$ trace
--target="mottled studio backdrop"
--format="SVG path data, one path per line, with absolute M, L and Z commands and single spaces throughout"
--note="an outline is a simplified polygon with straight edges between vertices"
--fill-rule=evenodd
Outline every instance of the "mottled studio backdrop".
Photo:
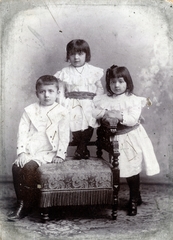
M 157 176 L 148 178 L 143 171 L 143 180 L 151 181 L 168 182 L 171 176 L 173 159 L 172 148 L 172 138 L 173 133 L 172 126 L 173 122 L 172 105 L 172 51 L 172 29 L 171 18 L 173 10 L 171 1 L 120 1 L 98 1 L 94 4 L 95 1 L 69 1 L 63 1 L 62 5 L 60 1 L 20 1 L 2 1 L 1 5 L 2 9 L 2 33 L 1 37 L 2 51 L 2 62 L 1 66 L 2 74 L 2 133 L 2 154 L 0 172 L 1 178 L 6 179 L 11 177 L 11 166 L 16 157 L 16 139 L 18 124 L 24 107 L 36 101 L 35 90 L 35 82 L 40 75 L 49 74 L 53 74 L 58 70 L 67 65 L 65 61 L 65 48 L 67 43 L 74 38 L 80 38 L 84 39 L 89 43 L 91 50 L 91 64 L 106 69 L 113 64 L 122 65 L 126 66 L 129 70 L 132 76 L 134 82 L 136 94 L 146 97 L 150 97 L 153 103 L 150 109 L 144 110 L 143 115 L 145 119 L 145 128 L 151 138 L 161 169 L 161 173 Z

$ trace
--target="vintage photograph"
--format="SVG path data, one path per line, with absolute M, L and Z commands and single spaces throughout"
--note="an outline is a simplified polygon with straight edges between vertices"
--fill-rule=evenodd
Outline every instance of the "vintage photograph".
M 83 1 L 75 0 L 0 0 L 1 22 L 1 112 L 0 203 L 0 240 L 27 240 L 31 239 L 40 240 L 102 240 L 159 240 L 164 239 L 171 240 L 173 235 L 173 86 L 173 0 L 100 0 L 96 1 L 88 0 Z

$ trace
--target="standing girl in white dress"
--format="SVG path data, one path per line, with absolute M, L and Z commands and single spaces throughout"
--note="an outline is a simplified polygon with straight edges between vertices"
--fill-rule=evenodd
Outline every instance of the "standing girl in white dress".
M 125 177 L 130 188 L 129 215 L 133 216 L 137 214 L 137 205 L 141 205 L 142 201 L 139 190 L 140 186 L 140 178 L 139 174 L 142 169 L 142 163 L 143 159 L 146 169 L 146 174 L 150 176 L 157 174 L 161 171 L 160 170 L 153 148 L 152 144 L 145 130 L 141 124 L 140 119 L 142 108 L 150 104 L 149 100 L 143 97 L 139 97 L 133 94 L 133 83 L 129 72 L 126 67 L 119 67 L 114 65 L 108 69 L 106 73 L 106 88 L 108 93 L 100 97 L 99 96 L 94 98 L 94 102 L 96 107 L 100 112 L 100 117 L 103 117 L 103 119 L 114 118 L 118 119 L 118 122 L 116 136 L 118 138 L 120 155 L 119 159 L 120 177 Z
M 62 104 L 69 109 L 70 115 L 70 128 L 72 132 L 73 137 L 73 141 L 77 146 L 74 157 L 76 159 L 85 159 L 89 158 L 90 154 L 87 148 L 87 144 L 90 140 L 92 136 L 93 132 L 93 128 L 97 127 L 96 118 L 92 116 L 93 106 L 93 96 L 104 93 L 104 90 L 101 81 L 103 74 L 103 69 L 87 64 L 90 60 L 91 56 L 90 52 L 90 48 L 87 42 L 81 39 L 76 39 L 71 41 L 67 44 L 66 51 L 67 51 L 66 60 L 70 62 L 69 66 L 64 68 L 56 73 L 55 76 L 61 80 L 60 93 L 60 100 Z

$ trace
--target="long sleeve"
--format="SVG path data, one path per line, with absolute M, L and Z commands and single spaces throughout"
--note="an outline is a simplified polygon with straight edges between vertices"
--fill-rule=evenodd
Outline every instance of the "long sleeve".
M 59 141 L 58 139 L 57 154 L 55 154 L 63 159 L 65 159 L 65 157 L 67 152 L 67 148 L 69 144 L 70 138 L 70 131 L 69 118 L 69 114 L 65 115 L 64 116 L 58 124 L 58 132 L 59 136 L 58 137 Z
M 98 107 L 94 107 L 92 112 L 92 116 L 97 119 L 99 119 L 103 118 L 104 114 L 105 114 L 106 110 Z
M 122 111 L 123 119 L 122 124 L 128 126 L 132 126 L 138 123 L 139 123 L 139 119 L 141 115 L 142 111 L 143 108 L 148 105 L 148 100 L 144 97 L 140 97 L 132 95 L 131 97 L 124 102 L 125 107 L 124 107 Z
M 111 114 L 113 118 L 113 110 L 120 111 L 120 113 L 121 113 L 123 117 L 123 121 L 121 121 L 121 124 L 128 126 L 133 126 L 139 122 L 139 119 L 141 115 L 142 109 L 142 108 L 146 106 L 147 100 L 146 98 L 133 95 L 127 96 L 129 95 L 123 94 L 115 97 L 107 96 L 105 93 L 104 95 L 100 95 L 95 97 L 93 100 L 96 109 L 95 114 L 99 115 L 98 116 L 98 117 L 102 117 L 104 114 L 104 110 L 112 111 Z M 99 112 L 100 109 L 100 114 Z
M 99 94 L 93 98 L 93 100 L 94 106 L 92 115 L 97 119 L 99 119 L 103 117 L 107 108 L 107 107 L 102 104 L 102 102 L 103 100 L 103 103 L 107 103 L 109 99 L 107 99 L 107 95 L 103 94 L 105 95 L 101 94 Z
M 141 115 L 141 110 L 142 112 L 141 106 L 138 104 L 134 105 L 136 106 L 130 107 L 122 111 L 123 119 L 124 120 L 120 123 L 127 126 L 133 126 L 138 123 L 140 115 Z
M 21 118 L 19 125 L 17 137 L 17 155 L 18 155 L 23 152 L 26 152 L 26 147 L 28 136 L 29 131 L 31 122 L 26 112 L 24 112 Z
M 101 80 L 100 80 L 96 82 L 96 86 L 97 88 L 96 93 L 97 95 L 101 95 L 104 94 L 104 90 L 103 86 L 101 82 Z
M 65 100 L 66 102 L 65 93 L 65 84 L 61 81 L 59 81 L 59 101 L 58 102 L 63 106 L 65 106 Z
M 63 80 L 63 75 L 64 77 L 63 71 L 57 71 L 54 75 L 59 81 L 59 92 L 58 103 L 59 103 L 64 106 L 65 106 L 65 83 L 61 80 Z

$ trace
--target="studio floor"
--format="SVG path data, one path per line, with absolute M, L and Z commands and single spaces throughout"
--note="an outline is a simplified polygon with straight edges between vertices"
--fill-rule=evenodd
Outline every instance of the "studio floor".
M 121 184 L 119 195 L 119 207 L 117 220 L 111 220 L 111 207 L 72 207 L 57 209 L 52 209 L 50 214 L 51 220 L 46 223 L 41 223 L 38 209 L 34 209 L 30 215 L 19 221 L 15 222 L 11 222 L 7 221 L 7 214 L 13 210 L 16 202 L 15 195 L 12 183 L 0 183 L 0 239 L 5 240 L 45 240 L 49 239 L 54 240 L 67 240 L 71 239 L 78 240 L 114 240 L 144 240 L 173 240 L 173 186 L 160 184 L 141 184 L 141 193 L 143 201 L 142 205 L 138 207 L 138 213 L 135 217 L 127 216 L 128 186 L 125 183 Z

